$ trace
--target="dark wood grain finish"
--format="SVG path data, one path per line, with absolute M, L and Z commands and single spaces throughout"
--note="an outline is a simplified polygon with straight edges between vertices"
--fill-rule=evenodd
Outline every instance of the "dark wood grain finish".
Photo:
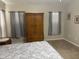
M 25 18 L 25 37 L 26 37 L 28 42 L 38 41 L 42 41 L 44 39 L 43 28 L 43 13 L 26 13 Z

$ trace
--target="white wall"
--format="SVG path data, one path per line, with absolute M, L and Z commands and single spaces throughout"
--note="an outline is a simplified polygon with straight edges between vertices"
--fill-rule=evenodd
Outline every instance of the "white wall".
M 1 0 L 0 3 L 0 9 L 5 9 L 5 5 Z
M 58 38 L 62 38 L 64 33 L 64 16 L 63 18 L 64 14 L 64 10 L 62 4 L 58 3 L 50 3 L 52 4 L 48 3 L 50 4 L 11 4 L 13 5 L 9 4 L 11 5 L 6 5 L 6 10 L 9 11 L 23 11 L 35 13 L 36 12 L 37 13 L 41 13 L 39 12 L 44 13 L 44 35 L 45 39 L 48 39 L 46 40 L 51 39 Z M 48 21 L 49 17 L 48 19 L 48 13 L 49 11 L 56 12 L 61 11 L 62 13 L 62 22 L 61 20 L 62 24 L 61 23 L 62 26 L 62 31 L 61 35 L 55 36 L 48 36 Z M 9 35 L 9 37 L 11 33 L 9 32 L 11 31 L 10 24 L 10 16 L 8 12 L 6 13 L 7 15 L 7 21 L 8 25 L 7 28 L 8 26 L 8 31 Z
M 68 8 L 67 13 L 70 13 L 71 15 L 71 19 L 69 20 L 66 19 L 65 22 L 65 38 L 68 39 L 68 40 L 73 42 L 79 45 L 79 24 L 75 24 L 74 21 L 74 19 L 75 15 L 79 15 L 79 0 L 72 0 L 70 6 Z

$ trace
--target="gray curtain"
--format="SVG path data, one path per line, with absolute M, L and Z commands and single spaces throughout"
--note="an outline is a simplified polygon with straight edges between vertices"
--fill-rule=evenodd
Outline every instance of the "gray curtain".
M 4 10 L 0 10 L 0 38 L 7 37 L 7 26 L 6 22 L 5 11 Z
M 52 12 L 49 12 L 49 26 L 48 31 L 48 35 L 52 35 Z
M 48 35 L 59 35 L 61 32 L 61 12 L 49 12 L 49 26 L 48 31 Z
M 12 35 L 12 37 L 17 38 L 24 37 L 24 25 L 23 27 L 24 23 L 23 21 L 24 19 L 24 12 L 16 11 L 11 11 L 10 13 L 11 23 Z

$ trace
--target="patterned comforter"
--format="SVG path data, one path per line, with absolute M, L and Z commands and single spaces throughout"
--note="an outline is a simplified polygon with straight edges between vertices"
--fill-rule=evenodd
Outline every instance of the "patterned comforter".
M 40 41 L 42 42 L 36 42 L 28 43 L 20 44 L 22 43 L 16 44 L 7 45 L 3 46 L 0 46 L 0 59 L 63 59 L 57 51 L 52 47 L 51 48 L 51 44 L 50 46 L 49 43 L 45 41 Z

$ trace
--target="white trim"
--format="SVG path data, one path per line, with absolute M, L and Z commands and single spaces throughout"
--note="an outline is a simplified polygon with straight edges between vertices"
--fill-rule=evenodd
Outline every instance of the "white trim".
M 70 43 L 78 47 L 79 47 L 79 45 L 78 44 L 71 41 L 64 38 L 64 40 L 65 40 Z
M 63 40 L 65 38 L 58 38 L 54 39 L 44 39 L 44 41 L 56 40 Z

